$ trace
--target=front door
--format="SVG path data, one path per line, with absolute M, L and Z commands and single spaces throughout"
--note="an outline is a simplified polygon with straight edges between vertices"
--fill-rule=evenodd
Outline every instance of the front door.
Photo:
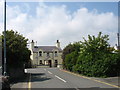
M 51 60 L 48 60 L 48 63 L 49 67 L 52 67 L 52 63 Z
M 58 63 L 58 61 L 56 59 L 54 64 L 56 64 L 53 66 L 57 67 Z

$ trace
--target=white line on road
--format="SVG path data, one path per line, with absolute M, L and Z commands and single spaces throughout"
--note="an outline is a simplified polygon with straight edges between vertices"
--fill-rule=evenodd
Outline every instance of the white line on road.
M 30 73 L 28 85 L 28 90 L 31 90 L 31 75 Z
M 94 79 L 84 76 L 70 72 L 69 71 L 61 70 L 64 72 L 68 72 L 66 73 L 72 74 L 76 76 L 82 77 L 82 78 L 90 80 L 101 83 L 111 86 L 116 88 L 120 88 L 120 86 L 115 85 L 101 81 Z
M 45 69 L 44 69 L 45 71 L 47 70 Z
M 24 69 L 24 72 L 27 73 L 27 69 Z
M 49 74 L 53 74 L 49 71 L 48 72 Z
M 81 90 L 79 88 L 75 87 L 76 90 Z
M 64 82 L 68 82 L 58 76 L 56 74 L 55 77 L 56 77 Z

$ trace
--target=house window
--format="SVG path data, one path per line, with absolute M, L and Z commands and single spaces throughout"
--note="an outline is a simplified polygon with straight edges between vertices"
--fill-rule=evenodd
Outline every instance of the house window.
M 40 60 L 39 64 L 42 65 L 42 60 Z
M 39 55 L 41 58 L 42 54 L 42 51 L 39 51 Z
M 57 51 L 55 51 L 55 57 L 59 56 L 57 55 Z
M 47 53 L 47 57 L 49 57 L 49 53 Z

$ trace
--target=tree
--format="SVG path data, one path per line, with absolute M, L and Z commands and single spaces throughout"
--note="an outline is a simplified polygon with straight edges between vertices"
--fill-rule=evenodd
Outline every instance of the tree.
M 76 64 L 77 58 L 79 54 L 80 48 L 80 43 L 79 42 L 75 42 L 75 43 L 67 45 L 63 50 L 62 59 L 63 57 L 63 68 L 64 68 L 71 71 L 73 70 L 73 66 Z
M 108 35 L 102 35 L 102 34 L 100 31 L 97 37 L 88 35 L 88 40 L 84 39 L 84 42 L 80 42 L 82 43 L 82 48 L 80 50 L 80 54 L 77 61 L 75 68 L 75 71 L 82 74 L 89 76 L 95 76 L 100 77 L 113 76 L 117 74 L 117 70 L 118 69 L 115 67 L 119 65 L 116 63 L 120 61 L 117 54 L 113 53 L 113 50 L 111 49 L 109 44 L 108 41 L 109 40 Z
M 65 64 L 65 68 L 70 71 L 73 71 L 74 65 L 76 65 L 76 63 L 78 56 L 79 55 L 77 51 L 75 51 L 71 52 L 71 53 L 66 55 L 64 62 Z
M 64 69 L 78 73 L 88 76 L 102 77 L 113 76 L 117 76 L 118 73 L 120 73 L 120 53 L 119 51 L 115 52 L 114 48 L 109 46 L 111 45 L 108 43 L 109 37 L 108 35 L 102 35 L 102 34 L 100 31 L 97 37 L 89 35 L 88 34 L 88 39 L 87 41 L 84 37 L 83 39 L 84 39 L 83 43 L 82 41 L 72 44 L 67 45 L 63 50 L 63 63 Z
M 27 47 L 27 43 L 28 39 L 27 39 L 21 35 L 17 32 L 15 32 L 12 30 L 8 31 L 7 29 L 6 34 L 6 52 L 7 66 L 7 70 L 8 74 L 10 74 L 10 70 L 11 68 L 14 69 L 21 68 L 22 71 L 24 68 L 24 64 L 28 62 L 29 62 L 30 58 L 30 56 L 31 52 L 29 51 Z M 3 31 L 2 39 L 3 41 L 4 36 L 4 32 Z M 1 48 L 3 49 L 5 47 Z M 2 51 L 4 52 L 4 50 L 2 50 Z M 3 52 L 3 57 L 4 55 L 4 54 Z M 4 57 L 2 58 L 4 59 Z

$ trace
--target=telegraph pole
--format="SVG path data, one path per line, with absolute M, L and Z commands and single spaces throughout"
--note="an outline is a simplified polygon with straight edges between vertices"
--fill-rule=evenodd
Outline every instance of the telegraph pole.
M 118 31 L 117 35 L 118 39 L 118 49 L 120 52 L 120 0 L 118 3 Z
M 4 0 L 4 76 L 8 75 L 7 74 L 6 69 L 6 0 Z
M 3 72 L 4 76 L 3 78 L 2 76 L 2 90 L 7 90 L 5 89 L 10 90 L 9 76 L 7 76 L 6 65 L 6 0 L 4 0 L 4 74 Z
M 118 3 L 118 35 L 117 33 L 118 41 L 118 49 L 120 52 L 120 0 Z M 120 69 L 118 67 L 118 85 L 120 88 Z M 120 89 L 119 88 L 119 90 L 120 90 Z
M 119 37 L 119 33 L 117 33 L 118 41 L 118 46 L 120 46 Z
M 118 31 L 117 35 L 118 39 L 118 51 L 120 48 L 120 35 Z

